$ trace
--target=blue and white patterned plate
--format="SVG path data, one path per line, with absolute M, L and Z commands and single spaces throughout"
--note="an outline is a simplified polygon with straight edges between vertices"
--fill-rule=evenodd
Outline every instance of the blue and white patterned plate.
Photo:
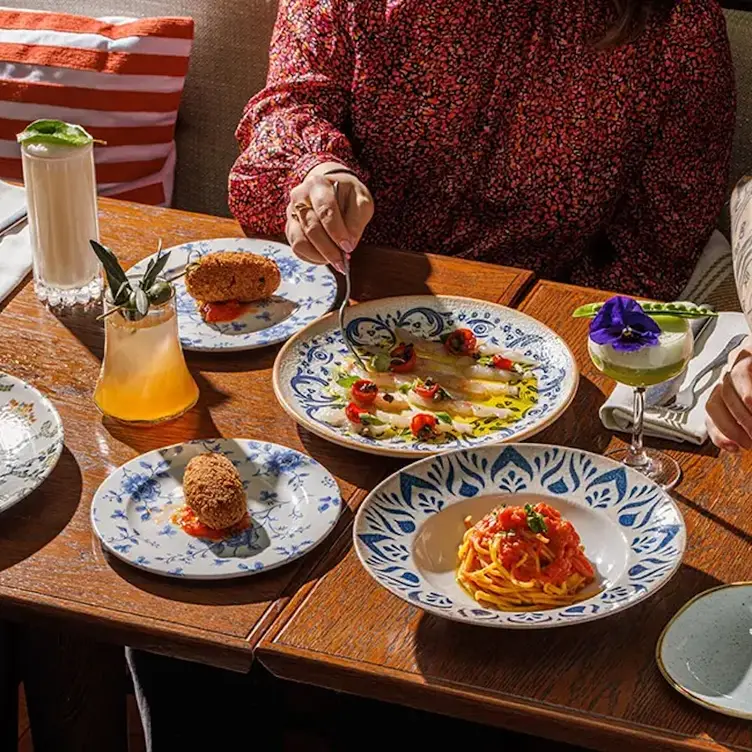
M 176 301 L 181 343 L 185 349 L 197 351 L 238 351 L 258 348 L 282 342 L 330 310 L 336 298 L 337 288 L 335 277 L 328 267 L 309 264 L 297 258 L 289 246 L 275 242 L 244 238 L 228 238 L 193 242 L 173 247 L 164 276 L 169 278 L 183 271 L 187 263 L 209 253 L 223 251 L 252 253 L 271 258 L 278 264 L 282 280 L 279 288 L 272 297 L 254 304 L 248 312 L 235 321 L 223 323 L 207 323 L 201 318 L 196 302 L 187 292 L 184 278 L 175 281 Z M 151 256 L 137 263 L 128 273 L 144 273 Z
M 488 302 L 453 296 L 403 296 L 361 303 L 348 311 L 347 330 L 353 341 L 365 346 L 394 343 L 394 328 L 405 329 L 420 337 L 435 339 L 444 332 L 459 327 L 469 328 L 484 341 L 519 351 L 541 363 L 535 371 L 538 382 L 538 402 L 521 420 L 501 430 L 479 437 L 462 437 L 440 445 L 401 438 L 376 439 L 363 435 L 349 434 L 326 423 L 324 417 L 328 408 L 336 400 L 326 391 L 331 375 L 348 353 L 341 336 L 336 315 L 332 314 L 312 324 L 289 341 L 275 360 L 273 383 L 277 399 L 289 415 L 305 428 L 332 442 L 374 454 L 415 458 L 454 448 L 476 446 L 523 439 L 537 433 L 561 415 L 575 395 L 579 378 L 579 371 L 574 357 L 565 342 L 544 324 L 516 310 Z
M 575 449 L 533 444 L 518 444 L 454 451 L 416 462 L 386 479 L 366 499 L 357 513 L 353 532 L 355 549 L 364 567 L 379 584 L 407 602 L 447 619 L 493 627 L 524 629 L 555 627 L 601 619 L 637 604 L 665 585 L 681 564 L 686 542 L 686 530 L 680 511 L 668 494 L 641 474 L 607 458 Z M 544 500 L 572 522 L 581 537 L 586 554 L 597 570 L 597 582 L 591 587 L 592 597 L 567 607 L 530 612 L 504 612 L 477 603 L 455 580 L 457 552 L 465 531 L 464 518 L 469 514 L 475 522 L 501 503 L 517 505 Z
M 202 580 L 234 578 L 254 574 L 283 565 L 303 555 L 322 541 L 335 524 L 340 512 L 341 496 L 335 479 L 315 460 L 294 450 L 279 445 L 242 439 L 223 439 L 187 442 L 147 453 L 132 460 L 112 473 L 97 490 L 90 511 L 93 528 L 107 550 L 127 563 L 156 574 Z M 190 536 L 170 521 L 171 516 L 183 503 L 182 477 L 186 466 L 191 457 L 208 452 L 218 452 L 229 458 L 237 468 L 247 491 L 248 507 L 254 524 L 246 530 L 224 541 L 211 541 Z
M 0 371 L 0 512 L 9 508 L 36 489 L 49 475 L 57 463 L 62 452 L 64 440 L 62 423 L 58 413 L 51 403 L 31 385 Z

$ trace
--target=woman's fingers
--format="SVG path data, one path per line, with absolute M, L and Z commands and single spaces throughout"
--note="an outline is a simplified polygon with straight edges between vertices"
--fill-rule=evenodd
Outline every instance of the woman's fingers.
M 304 233 L 308 242 L 323 259 L 339 271 L 343 271 L 341 250 L 337 247 L 324 228 L 310 201 L 309 182 L 305 182 L 291 191 L 292 211 Z
M 307 262 L 315 264 L 322 264 L 326 263 L 326 259 L 321 256 L 308 240 L 299 222 L 291 204 L 287 208 L 287 221 L 285 233 L 289 243 L 293 251 L 298 257 Z
M 714 443 L 722 449 L 729 451 L 734 451 L 740 447 L 747 449 L 752 448 L 752 439 L 736 419 L 727 405 L 725 400 L 722 385 L 717 385 L 714 390 L 707 404 L 708 425 L 709 433 Z
M 336 246 L 347 253 L 351 253 L 354 247 L 353 241 L 341 213 L 338 197 L 333 183 L 321 177 L 311 179 L 310 198 L 311 204 L 321 224 L 329 237 Z
M 358 181 L 357 183 L 345 183 L 346 189 L 341 192 L 340 203 L 343 209 L 346 224 L 354 247 L 358 243 L 366 227 L 373 217 L 374 209 L 373 200 L 370 193 L 366 187 Z
M 738 367 L 724 375 L 721 385 L 721 395 L 725 405 L 735 420 L 748 435 L 752 438 L 752 415 L 746 404 L 752 401 L 752 386 L 747 369 Z

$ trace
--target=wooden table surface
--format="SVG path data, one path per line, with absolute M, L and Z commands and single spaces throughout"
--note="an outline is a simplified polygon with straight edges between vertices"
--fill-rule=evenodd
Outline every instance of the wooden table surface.
M 350 545 L 350 531 L 345 531 L 329 557 L 321 561 L 308 582 L 303 585 L 259 645 L 259 659 L 277 675 L 604 750 L 752 749 L 752 724 L 709 712 L 689 702 L 669 687 L 654 664 L 655 645 L 661 631 L 673 614 L 693 595 L 720 583 L 752 579 L 752 524 L 750 520 L 752 457 L 721 456 L 710 446 L 690 448 L 648 441 L 668 449 L 681 463 L 684 476 L 675 494 L 687 522 L 688 548 L 681 570 L 661 592 L 621 615 L 588 624 L 545 631 L 503 631 L 456 623 L 423 612 L 383 590 L 361 567 Z M 597 413 L 611 386 L 591 365 L 586 349 L 586 321 L 570 319 L 570 312 L 578 305 L 602 298 L 599 292 L 539 281 L 518 307 L 557 330 L 573 349 L 583 374 L 576 399 L 565 415 L 533 441 L 573 446 L 599 453 L 622 443 L 602 428 Z
M 56 317 L 38 302 L 29 281 L 0 306 L 0 368 L 37 386 L 59 409 L 65 429 L 65 451 L 51 476 L 36 492 L 0 517 L 0 615 L 26 620 L 35 615 L 62 619 L 100 639 L 154 649 L 242 671 L 250 665 L 254 645 L 293 593 L 310 577 L 311 569 L 350 524 L 352 516 L 347 508 L 329 539 L 300 561 L 262 575 L 220 583 L 184 583 L 143 573 L 105 555 L 93 536 L 89 521 L 89 505 L 97 487 L 112 470 L 143 452 L 191 438 L 236 437 L 272 440 L 315 456 L 337 478 L 343 498 L 353 509 L 369 489 L 393 467 L 361 453 L 338 448 L 298 428 L 277 404 L 272 392 L 271 371 L 277 348 L 229 354 L 187 353 L 187 361 L 202 393 L 197 407 L 176 422 L 152 428 L 129 428 L 103 421 L 91 400 L 103 351 L 103 327 L 93 313 Z M 354 299 L 409 293 L 461 294 L 512 303 L 533 278 L 528 272 L 418 254 L 408 254 L 381 249 L 361 249 L 354 270 Z M 154 252 L 160 236 L 166 247 L 192 240 L 243 235 L 235 221 L 106 200 L 100 201 L 101 238 L 129 265 Z

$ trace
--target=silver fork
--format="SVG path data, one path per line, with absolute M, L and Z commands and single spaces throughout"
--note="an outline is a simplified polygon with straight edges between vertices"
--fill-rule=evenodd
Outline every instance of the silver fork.
M 364 373 L 367 373 L 368 370 L 364 362 L 347 335 L 347 330 L 345 324 L 345 312 L 349 305 L 351 290 L 350 263 L 349 255 L 345 252 L 342 252 L 345 284 L 345 296 L 339 310 L 339 325 L 342 337 L 348 349 Z M 339 184 L 335 180 L 333 187 L 335 198 L 338 202 L 338 194 Z
M 700 380 L 717 368 L 725 364 L 730 353 L 741 344 L 745 338 L 746 334 L 738 334 L 733 337 L 716 357 L 694 377 L 691 383 L 677 394 L 674 400 L 665 406 L 668 409 L 675 412 L 685 412 L 693 408 L 696 402 L 696 397 L 694 390 Z

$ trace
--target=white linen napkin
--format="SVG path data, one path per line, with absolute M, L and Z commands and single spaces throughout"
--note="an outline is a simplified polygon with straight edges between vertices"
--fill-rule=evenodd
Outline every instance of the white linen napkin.
M 688 442 L 701 445 L 709 438 L 705 426 L 705 406 L 714 386 L 718 383 L 725 370 L 725 363 L 705 376 L 693 387 L 694 405 L 691 410 L 684 412 L 673 411 L 668 407 L 645 407 L 644 430 L 646 435 L 680 442 Z M 726 346 L 733 337 L 739 334 L 749 334 L 749 329 L 742 313 L 720 313 L 717 319 L 712 319 L 695 344 L 695 352 L 683 376 L 676 379 L 673 391 L 678 391 L 690 385 L 694 379 Z M 600 409 L 600 418 L 606 428 L 613 431 L 630 432 L 632 428 L 633 414 L 633 389 L 618 383 L 611 395 Z
M 0 236 L 0 303 L 21 282 L 31 269 L 32 261 L 32 251 L 28 225 L 24 225 L 20 228 Z M 25 206 L 25 189 L 0 181 L 0 232 L 19 217 Z

